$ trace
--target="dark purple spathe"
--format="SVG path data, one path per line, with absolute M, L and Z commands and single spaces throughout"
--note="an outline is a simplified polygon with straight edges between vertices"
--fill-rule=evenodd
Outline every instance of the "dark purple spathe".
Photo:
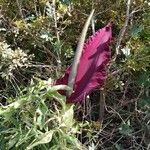
M 110 55 L 111 55 L 109 47 L 110 41 L 112 37 L 112 32 L 111 25 L 109 24 L 103 28 L 98 30 L 95 34 L 88 39 L 84 46 L 83 52 L 81 57 L 75 81 L 74 90 L 70 97 L 67 98 L 68 102 L 79 102 L 85 99 L 85 95 L 86 97 L 91 92 L 97 88 L 102 86 L 107 76 L 106 70 L 106 66 L 108 62 L 110 59 Z M 56 81 L 56 84 L 63 84 L 67 85 L 71 65 L 66 71 L 63 77 L 62 77 Z

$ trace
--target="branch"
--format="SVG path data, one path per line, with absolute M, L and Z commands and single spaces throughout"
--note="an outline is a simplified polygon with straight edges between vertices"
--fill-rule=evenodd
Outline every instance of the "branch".
M 133 9 L 131 13 L 130 12 L 130 17 L 135 13 L 136 13 L 143 10 L 144 5 L 143 4 L 139 6 L 135 8 L 134 7 L 134 11 Z
M 105 98 L 105 93 L 104 89 L 100 89 L 100 93 L 99 104 L 100 105 L 99 109 L 100 107 L 99 112 L 99 120 L 101 127 L 103 122 L 104 116 L 104 112 Z
M 58 29 L 57 20 L 56 7 L 56 0 L 53 0 L 54 14 L 54 23 L 56 35 L 58 42 L 60 42 L 59 32 Z
M 17 5 L 19 10 L 19 13 L 22 19 L 24 20 L 24 17 L 22 11 L 22 0 L 20 3 L 19 0 L 16 0 Z
M 119 53 L 119 51 L 122 39 L 123 39 L 126 29 L 127 28 L 130 16 L 130 12 L 131 0 L 128 0 L 127 3 L 126 17 L 124 25 L 122 29 L 119 34 L 119 38 L 116 45 L 116 55 L 120 54 Z

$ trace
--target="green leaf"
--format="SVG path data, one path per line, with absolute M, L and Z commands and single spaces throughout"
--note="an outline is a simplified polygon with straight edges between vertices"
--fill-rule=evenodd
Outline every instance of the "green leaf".
M 138 78 L 138 84 L 143 85 L 147 87 L 149 87 L 150 85 L 150 71 L 144 71 L 142 72 L 141 72 Z
M 146 106 L 150 107 L 150 96 L 143 95 L 143 96 L 140 100 L 139 98 L 138 105 L 140 108 L 144 108 Z
M 26 148 L 26 150 L 29 150 L 36 146 L 41 145 L 39 144 L 44 144 L 49 143 L 52 139 L 52 138 L 54 131 L 52 130 L 50 131 L 49 131 L 45 133 L 38 137 L 39 140 L 35 142 Z
M 8 149 L 12 149 L 10 148 L 14 147 L 18 140 L 18 137 L 16 137 L 11 139 L 10 139 L 8 143 Z
M 132 130 L 129 125 L 130 124 L 122 124 L 123 125 L 119 128 L 119 132 L 123 135 L 128 136 L 131 134 Z
M 126 57 L 130 55 L 130 53 L 131 49 L 127 47 L 126 47 L 122 49 L 121 50 Z
M 95 150 L 96 149 L 96 145 L 92 142 L 90 146 L 87 148 L 90 150 Z
M 71 90 L 71 88 L 69 86 L 65 85 L 57 85 L 53 86 L 48 86 L 47 90 L 50 92 L 52 92 L 60 90 Z
M 73 109 L 74 105 L 70 105 L 72 106 L 68 105 L 62 117 L 63 125 L 69 128 L 71 128 L 74 123 L 73 117 L 74 115 L 74 110 Z
M 143 31 L 144 27 L 143 25 L 137 25 L 133 26 L 133 28 L 131 30 L 131 36 L 134 38 L 138 38 L 140 33 Z
M 44 127 L 46 114 L 48 110 L 48 108 L 45 104 L 44 101 L 42 104 L 41 102 L 36 112 L 38 113 L 37 122 L 37 124 L 40 128 L 42 131 L 43 127 Z
M 122 146 L 121 146 L 117 143 L 115 143 L 115 148 L 118 150 L 123 150 Z

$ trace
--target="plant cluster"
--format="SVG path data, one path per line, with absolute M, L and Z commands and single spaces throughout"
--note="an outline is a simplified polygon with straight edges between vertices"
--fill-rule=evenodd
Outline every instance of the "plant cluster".
M 6 78 L 9 79 L 9 77 L 13 76 L 13 71 L 18 69 L 19 68 L 27 68 L 30 64 L 31 58 L 32 60 L 32 55 L 28 55 L 19 48 L 14 50 L 11 49 L 8 44 L 4 42 L 0 42 L 0 57 L 1 63 L 0 68 L 1 76 L 2 78 Z
M 149 28 L 150 24 L 150 3 L 146 0 L 110 0 L 79 0 L 17 0 L 13 1 L 7 0 L 0 0 L 0 98 L 0 150 L 11 149 L 17 150 L 32 149 L 76 150 L 80 149 L 97 150 L 135 150 L 148 150 L 150 147 L 150 51 L 150 32 Z M 79 37 L 86 19 L 93 8 L 96 10 L 92 21 L 92 25 L 88 31 L 88 35 L 92 35 L 94 31 L 104 26 L 109 22 L 113 22 L 113 38 L 111 46 L 112 56 L 111 60 L 108 66 L 108 76 L 107 80 L 102 88 L 95 91 L 88 97 L 83 104 L 66 104 L 65 98 L 56 91 L 62 89 L 70 89 L 67 87 L 61 86 L 53 86 L 52 82 L 62 75 L 67 66 L 71 64 Z M 117 56 L 116 46 L 119 42 L 119 48 Z M 104 110 L 102 110 L 101 103 L 103 99 Z M 127 7 L 129 10 L 127 14 Z
M 22 91 L 17 98 L 11 98 L 7 99 L 7 105 L 1 105 L 0 112 L 0 117 L 1 125 L 0 127 L 1 133 L 0 137 L 1 143 L 0 149 L 13 149 L 24 150 L 24 149 L 28 150 L 37 148 L 42 150 L 43 149 L 52 149 L 50 150 L 59 149 L 66 149 L 70 150 L 75 149 L 80 150 L 84 148 L 75 136 L 78 132 L 78 127 L 75 123 L 74 117 L 74 113 L 73 109 L 74 105 L 66 105 L 65 98 L 58 93 L 57 90 L 62 89 L 68 89 L 67 87 L 61 86 L 50 86 L 51 80 L 45 81 L 39 80 L 34 83 L 32 82 L 30 86 Z

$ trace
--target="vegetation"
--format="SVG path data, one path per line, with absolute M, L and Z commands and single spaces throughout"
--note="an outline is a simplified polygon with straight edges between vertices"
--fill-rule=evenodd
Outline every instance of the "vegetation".
M 35 149 L 41 150 L 45 149 L 56 150 L 123 150 L 127 149 L 132 150 L 150 150 L 150 32 L 149 28 L 150 24 L 150 3 L 145 0 L 111 0 L 49 0 L 17 0 L 13 1 L 7 0 L 0 0 L 0 96 L 0 150 L 10 149 L 14 150 Z M 112 53 L 112 57 L 108 67 L 108 77 L 104 86 L 90 95 L 83 104 L 67 104 L 64 96 L 60 95 L 57 91 L 62 89 L 69 90 L 69 87 L 61 85 L 55 86 L 54 81 L 62 75 L 67 66 L 72 63 L 77 43 L 85 21 L 92 9 L 95 9 L 95 13 L 92 26 L 88 29 L 88 36 L 94 31 L 93 24 L 96 30 L 104 26 L 109 22 L 113 22 L 113 38 L 111 46 Z M 102 99 L 104 103 L 105 111 L 102 110 Z

